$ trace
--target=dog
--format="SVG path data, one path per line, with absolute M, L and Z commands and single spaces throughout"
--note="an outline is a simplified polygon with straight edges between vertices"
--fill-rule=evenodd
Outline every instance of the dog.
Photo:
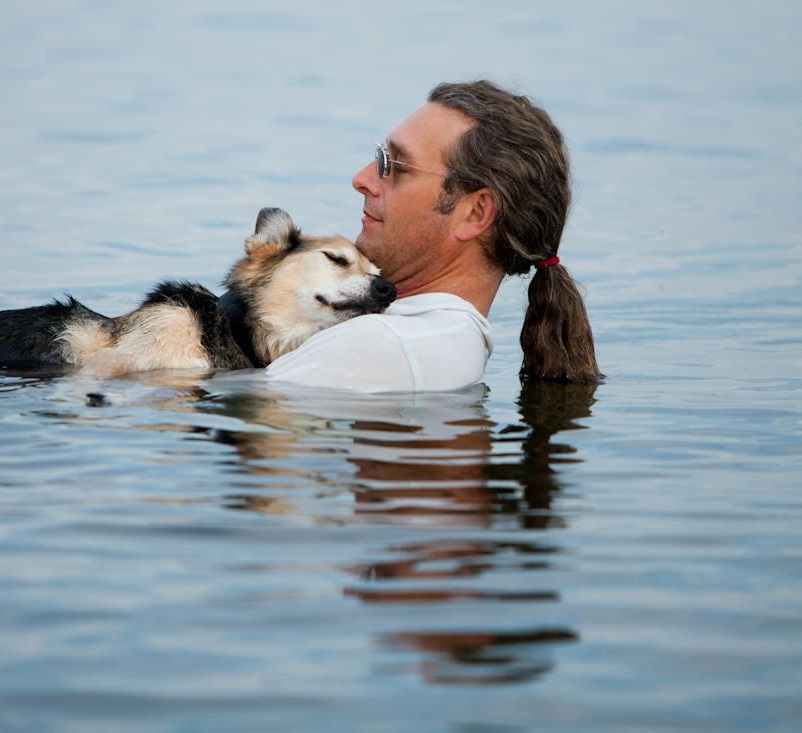
M 137 309 L 117 317 L 107 317 L 91 310 L 70 296 L 47 305 L 0 312 L 0 366 L 13 368 L 74 367 L 84 373 L 110 377 L 135 372 L 168 369 L 223 370 L 262 367 L 295 348 L 316 332 L 358 315 L 381 312 L 396 298 L 395 286 L 380 277 L 379 269 L 357 250 L 353 243 L 342 237 L 315 237 L 304 235 L 284 210 L 266 207 L 259 212 L 253 234 L 245 240 L 245 256 L 234 264 L 223 283 L 227 290 L 220 298 L 201 285 L 182 281 L 164 281 L 149 293 Z

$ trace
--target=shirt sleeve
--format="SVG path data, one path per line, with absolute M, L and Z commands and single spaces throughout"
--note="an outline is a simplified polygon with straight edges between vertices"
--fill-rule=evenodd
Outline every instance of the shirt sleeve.
M 415 389 L 413 372 L 401 339 L 378 315 L 367 315 L 352 319 L 316 334 L 295 350 L 279 358 L 266 367 L 266 376 L 270 382 L 364 392 L 411 391 Z

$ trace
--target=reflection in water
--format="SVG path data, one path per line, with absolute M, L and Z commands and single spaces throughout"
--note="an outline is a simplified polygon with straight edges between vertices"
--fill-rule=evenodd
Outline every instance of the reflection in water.
M 492 527 L 511 514 L 524 529 L 547 529 L 564 524 L 553 509 L 553 500 L 560 487 L 552 462 L 576 460 L 573 446 L 553 439 L 557 433 L 582 427 L 575 421 L 590 416 L 594 386 L 541 383 L 524 385 L 519 402 L 522 423 L 499 429 L 481 413 L 449 424 L 460 430 L 442 437 L 420 436 L 355 437 L 355 449 L 360 455 L 351 459 L 357 467 L 356 512 L 385 517 L 424 518 L 430 527 L 434 515 L 438 527 Z M 556 602 L 560 595 L 547 587 L 537 587 L 538 572 L 549 569 L 558 548 L 543 542 L 437 538 L 389 549 L 393 557 L 350 569 L 360 580 L 345 591 L 367 603 L 429 604 L 465 602 L 485 602 L 487 622 L 493 626 L 504 621 L 506 604 Z M 492 684 L 536 679 L 553 667 L 549 650 L 556 644 L 579 639 L 572 629 L 549 627 L 507 631 L 474 629 L 470 631 L 435 630 L 429 627 L 385 634 L 379 640 L 382 646 L 417 650 L 425 656 L 418 669 L 429 683 Z M 512 587 L 498 588 L 499 578 L 511 578 Z M 370 445 L 376 454 L 366 458 L 363 446 Z
M 353 487 L 358 515 L 369 516 L 371 521 L 431 524 L 437 526 L 487 526 L 503 504 L 507 491 L 503 488 L 490 488 L 486 483 L 485 469 L 492 445 L 493 423 L 485 418 L 481 404 L 471 405 L 473 414 L 458 419 L 421 425 L 417 432 L 402 434 L 390 431 L 386 425 L 377 430 L 377 426 L 358 421 L 354 423 L 354 446 L 349 460 L 356 468 Z
M 103 408 L 120 400 L 149 409 L 137 429 L 187 433 L 187 441 L 209 440 L 232 449 L 224 459 L 232 488 L 222 499 L 224 507 L 267 515 L 275 522 L 300 521 L 322 524 L 389 525 L 415 534 L 407 540 L 376 548 L 371 557 L 339 569 L 349 577 L 342 592 L 385 620 L 376 639 L 378 652 L 415 655 L 415 668 L 430 683 L 483 684 L 535 680 L 552 668 L 553 645 L 578 640 L 578 633 L 553 621 L 560 596 L 549 579 L 561 552 L 552 532 L 566 523 L 554 501 L 562 489 L 556 464 L 578 460 L 575 449 L 562 437 L 591 415 L 594 388 L 574 385 L 526 384 L 519 398 L 520 421 L 502 426 L 488 418 L 484 387 L 451 394 L 358 397 L 316 393 L 288 394 L 266 390 L 262 381 L 233 376 L 228 388 L 226 380 L 176 379 L 175 375 L 129 385 L 118 394 L 118 383 L 104 383 L 94 392 L 91 382 L 69 379 L 61 387 L 88 397 L 85 405 Z M 70 419 L 89 420 L 87 411 Z
M 500 431 L 497 443 L 510 442 L 513 449 L 504 462 L 494 461 L 487 469 L 488 479 L 496 481 L 514 481 L 522 488 L 521 513 L 522 525 L 529 528 L 543 528 L 562 523 L 552 510 L 552 500 L 559 487 L 553 464 L 576 461 L 576 449 L 568 443 L 555 441 L 554 436 L 559 433 L 583 428 L 578 419 L 590 417 L 596 385 L 580 384 L 564 384 L 549 382 L 525 382 L 518 402 L 523 425 L 510 426 Z
M 365 584 L 347 589 L 348 594 L 357 596 L 365 602 L 433 602 L 447 600 L 529 600 L 552 601 L 558 600 L 557 593 L 545 590 L 495 589 L 463 587 L 449 581 L 463 581 L 510 568 L 517 570 L 541 570 L 549 566 L 544 556 L 555 552 L 554 548 L 542 547 L 533 543 L 436 539 L 390 548 L 392 552 L 399 554 L 400 558 L 359 565 L 349 569 Z M 415 581 L 415 585 L 386 583 L 392 581 Z
M 565 522 L 553 505 L 561 486 L 554 464 L 578 460 L 574 447 L 554 436 L 583 427 L 577 420 L 591 416 L 594 386 L 534 383 L 523 386 L 519 401 L 520 423 L 500 427 L 486 416 L 484 389 L 446 395 L 402 395 L 377 398 L 265 395 L 216 396 L 204 408 L 231 415 L 263 429 L 219 430 L 214 439 L 236 448 L 240 460 L 235 469 L 252 477 L 273 478 L 330 456 L 336 458 L 335 470 L 310 471 L 305 478 L 319 497 L 345 490 L 352 496 L 350 521 L 422 527 L 439 535 L 383 548 L 380 557 L 344 569 L 353 579 L 343 592 L 376 609 L 386 607 L 402 612 L 395 630 L 378 635 L 379 649 L 413 651 L 424 658 L 417 666 L 424 679 L 434 683 L 489 684 L 536 679 L 553 667 L 552 646 L 579 639 L 577 632 L 551 623 L 532 627 L 541 607 L 559 602 L 559 594 L 548 586 L 549 571 L 560 547 L 527 532 L 559 529 Z M 239 495 L 227 497 L 227 506 L 271 515 L 292 514 L 301 511 L 291 491 L 277 492 L 275 480 L 267 490 L 262 483 Z M 455 630 L 450 617 L 456 604 L 473 604 L 472 628 Z M 524 610 L 529 622 L 521 626 L 518 612 L 512 629 L 498 629 L 510 623 L 512 609 Z M 420 604 L 441 614 L 420 616 Z M 514 533 L 499 539 L 498 531 Z M 455 529 L 468 536 L 453 537 Z
M 562 519 L 551 510 L 553 496 L 560 489 L 552 463 L 575 461 L 576 451 L 571 445 L 553 440 L 554 434 L 583 427 L 576 420 L 589 416 L 596 386 L 550 383 L 524 384 L 519 401 L 522 423 L 500 428 L 487 418 L 481 401 L 465 407 L 465 413 L 439 422 L 421 425 L 418 432 L 392 430 L 391 424 L 373 428 L 357 421 L 353 423 L 354 440 L 349 459 L 357 467 L 354 490 L 357 514 L 371 513 L 372 521 L 402 521 L 407 524 L 416 519 L 441 526 L 491 526 L 502 515 L 509 515 L 524 528 L 543 528 L 561 525 Z
M 521 631 L 489 633 L 485 632 L 394 633 L 386 635 L 383 639 L 384 644 L 390 647 L 417 649 L 427 657 L 420 665 L 421 674 L 428 682 L 442 684 L 493 684 L 528 681 L 540 677 L 554 667 L 549 651 L 554 644 L 578 640 L 578 635 L 569 630 L 541 628 Z

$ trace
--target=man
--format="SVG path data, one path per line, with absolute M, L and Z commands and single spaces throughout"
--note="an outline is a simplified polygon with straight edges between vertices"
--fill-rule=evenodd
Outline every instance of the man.
M 383 314 L 361 316 L 320 333 L 267 368 L 269 380 L 368 392 L 453 390 L 479 382 L 492 347 L 487 315 L 504 275 L 524 273 L 538 267 L 529 289 L 530 302 L 521 336 L 524 352 L 523 377 L 592 382 L 600 378 L 585 308 L 573 281 L 556 256 L 570 201 L 568 162 L 562 137 L 547 115 L 524 97 L 516 96 L 487 81 L 468 83 L 442 84 L 431 91 L 427 103 L 391 131 L 385 144 L 377 146 L 376 160 L 355 174 L 352 186 L 365 197 L 361 229 L 355 244 L 397 288 L 398 298 Z

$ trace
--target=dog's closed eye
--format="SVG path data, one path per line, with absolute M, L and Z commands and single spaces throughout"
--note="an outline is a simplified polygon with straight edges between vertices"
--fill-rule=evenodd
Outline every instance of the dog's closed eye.
M 343 256 L 327 250 L 322 250 L 323 254 L 331 261 L 340 267 L 348 267 L 350 264 L 349 260 Z

